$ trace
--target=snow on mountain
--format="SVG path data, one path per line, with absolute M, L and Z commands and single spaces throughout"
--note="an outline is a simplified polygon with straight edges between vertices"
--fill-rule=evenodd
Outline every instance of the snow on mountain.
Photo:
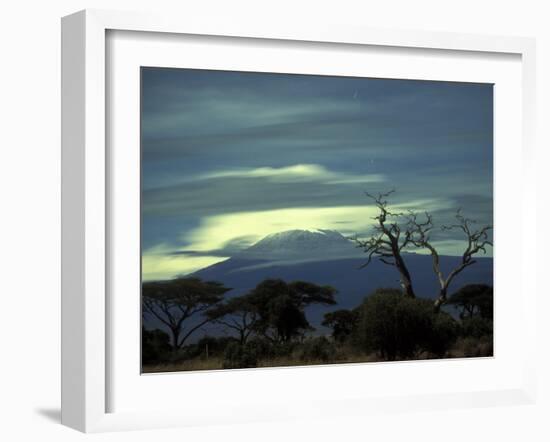
M 292 263 L 316 261 L 330 259 L 357 258 L 362 256 L 362 252 L 356 248 L 354 243 L 337 231 L 320 229 L 314 230 L 300 230 L 296 229 L 275 233 L 267 236 L 250 247 L 239 253 L 235 258 L 239 259 L 267 261 L 286 262 Z

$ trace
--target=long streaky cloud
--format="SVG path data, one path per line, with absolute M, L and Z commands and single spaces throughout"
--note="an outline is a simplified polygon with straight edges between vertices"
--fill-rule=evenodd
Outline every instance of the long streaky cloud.
M 283 167 L 270 167 L 244 168 L 229 170 L 221 170 L 202 174 L 197 178 L 202 179 L 244 178 L 263 178 L 273 182 L 301 182 L 314 181 L 326 184 L 367 183 L 386 181 L 384 175 L 380 174 L 367 174 L 361 175 L 332 171 L 321 165 L 317 164 L 297 164 Z

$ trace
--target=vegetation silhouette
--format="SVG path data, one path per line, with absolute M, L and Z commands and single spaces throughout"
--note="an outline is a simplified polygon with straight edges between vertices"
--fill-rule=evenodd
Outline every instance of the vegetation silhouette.
M 465 247 L 459 264 L 445 275 L 440 265 L 440 255 L 431 238 L 434 227 L 433 216 L 428 211 L 424 211 L 424 219 L 420 220 L 418 214 L 411 210 L 404 212 L 395 212 L 389 208 L 388 197 L 396 191 L 394 190 L 376 195 L 365 193 L 374 203 L 379 212 L 374 218 L 373 234 L 366 240 L 359 239 L 356 235 L 353 239 L 358 247 L 362 248 L 367 255 L 367 260 L 362 267 L 367 267 L 375 257 L 385 264 L 395 267 L 399 274 L 402 288 L 405 295 L 412 298 L 416 297 L 413 287 L 412 277 L 402 256 L 403 252 L 418 249 L 425 249 L 432 255 L 432 267 L 440 287 L 439 292 L 434 302 L 434 308 L 438 311 L 447 301 L 447 296 L 449 288 L 455 277 L 468 267 L 476 263 L 474 256 L 480 253 L 486 254 L 488 248 L 494 244 L 488 235 L 493 226 L 487 225 L 476 228 L 476 221 L 462 215 L 461 209 L 457 210 L 455 217 L 456 223 L 448 225 L 441 225 L 440 230 L 445 231 L 458 230 L 465 236 Z
M 144 283 L 142 287 L 142 311 L 145 316 L 149 315 L 155 318 L 167 327 L 171 333 L 171 345 L 173 350 L 180 349 L 190 336 L 208 322 L 212 320 L 207 314 L 208 310 L 223 300 L 223 295 L 230 289 L 217 282 L 205 282 L 198 278 L 178 278 L 166 281 Z M 199 317 L 198 321 L 193 322 L 190 320 Z

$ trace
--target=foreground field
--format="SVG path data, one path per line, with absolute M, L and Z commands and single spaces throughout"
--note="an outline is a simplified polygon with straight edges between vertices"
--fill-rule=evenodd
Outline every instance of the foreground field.
M 340 349 L 328 358 L 325 354 L 320 357 L 304 357 L 303 350 L 298 348 L 289 355 L 256 360 L 254 365 L 237 367 L 227 367 L 227 360 L 222 356 L 215 356 L 207 357 L 203 355 L 185 360 L 180 360 L 176 362 L 143 365 L 143 373 L 158 373 L 188 371 L 219 370 L 229 368 L 256 368 L 279 367 L 325 365 L 355 363 L 383 362 L 388 361 L 375 353 L 365 354 L 355 353 L 349 348 Z M 493 351 L 492 339 L 480 339 L 462 338 L 457 341 L 447 354 L 442 357 L 423 352 L 411 358 L 405 358 L 400 361 L 413 360 L 446 359 L 480 357 L 493 357 Z

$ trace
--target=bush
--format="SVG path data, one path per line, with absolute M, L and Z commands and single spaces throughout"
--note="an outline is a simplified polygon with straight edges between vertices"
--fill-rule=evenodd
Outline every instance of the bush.
M 460 311 L 460 318 L 463 319 L 470 318 L 478 316 L 484 319 L 491 320 L 493 319 L 493 287 L 483 284 L 469 284 L 471 285 L 466 285 L 461 288 L 448 299 L 448 304 L 453 306 Z
M 485 337 L 478 338 L 468 337 L 460 338 L 457 342 L 454 349 L 456 356 L 463 357 L 488 357 L 493 356 L 493 341 L 492 336 L 483 336 Z
M 258 359 L 262 359 L 271 358 L 275 356 L 276 350 L 274 344 L 270 343 L 267 339 L 255 338 L 248 341 L 246 345 L 249 350 L 255 353 Z
M 417 357 L 423 352 L 428 352 L 438 356 L 444 355 L 456 339 L 458 331 L 457 324 L 451 316 L 443 312 L 435 313 L 432 302 L 428 300 L 411 298 L 403 295 L 401 291 L 394 289 L 379 289 L 366 299 L 358 309 L 359 317 L 358 324 L 354 333 L 354 343 L 367 352 L 376 352 L 385 360 L 408 359 Z
M 357 310 L 352 310 L 341 309 L 336 311 L 330 312 L 325 314 L 322 324 L 324 326 L 332 329 L 332 337 L 337 341 L 342 343 L 346 341 L 352 334 L 357 322 Z
M 252 368 L 257 366 L 258 358 L 257 352 L 253 345 L 247 344 L 243 345 L 237 342 L 232 342 L 225 348 L 223 367 L 224 369 L 247 368 Z
M 446 312 L 440 312 L 438 313 L 433 313 L 432 331 L 426 336 L 425 345 L 428 352 L 437 357 L 443 357 L 454 343 L 459 335 L 460 327 L 458 323 Z
M 196 345 L 197 349 L 197 355 L 204 357 L 208 356 L 209 357 L 214 357 L 218 356 L 222 357 L 227 347 L 232 343 L 238 342 L 237 338 L 225 336 L 219 337 L 205 336 L 198 341 Z
M 171 348 L 169 335 L 165 332 L 158 329 L 152 330 L 148 330 L 143 327 L 142 330 L 142 364 L 153 364 L 165 361 L 169 356 Z
M 470 318 L 466 318 L 462 320 L 461 335 L 464 337 L 470 337 L 475 338 L 488 337 L 493 335 L 493 321 L 489 319 L 485 319 L 479 316 L 474 316 Z
M 322 335 L 321 337 L 311 338 L 304 341 L 301 346 L 300 360 L 307 362 L 311 362 L 320 361 L 325 363 L 334 360 L 336 353 L 335 345 Z

